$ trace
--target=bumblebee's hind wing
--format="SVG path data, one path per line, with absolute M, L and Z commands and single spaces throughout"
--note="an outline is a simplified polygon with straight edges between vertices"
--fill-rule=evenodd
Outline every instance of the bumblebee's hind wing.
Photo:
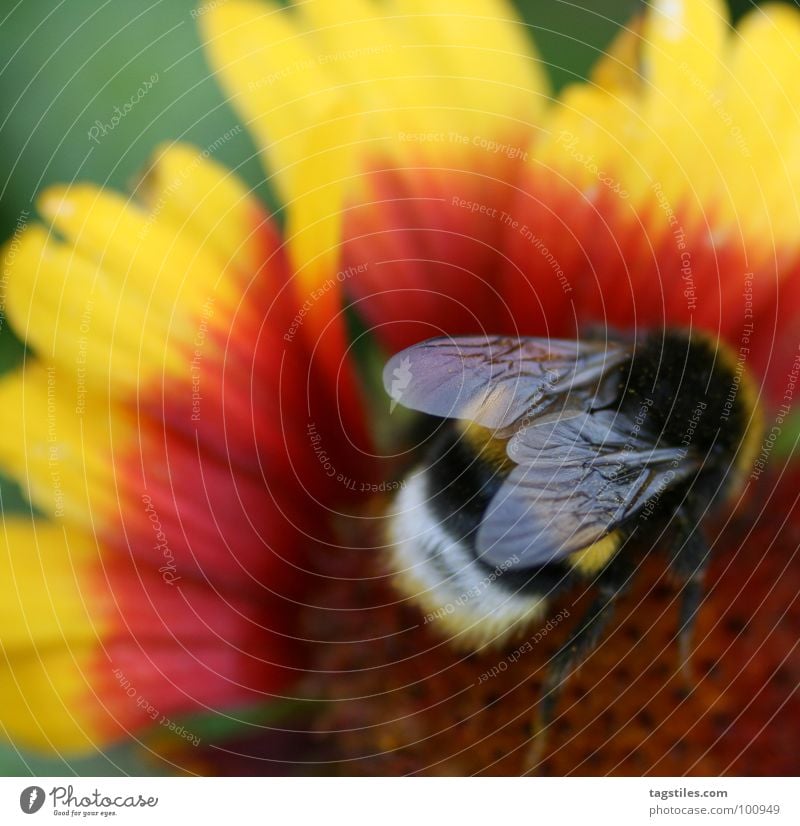
M 636 431 L 631 419 L 617 411 L 606 410 L 593 413 L 579 412 L 564 416 L 549 415 L 518 431 L 508 444 L 508 453 L 517 464 L 488 506 L 477 533 L 477 549 L 483 560 L 492 564 L 511 564 L 518 568 L 532 567 L 560 560 L 599 541 L 655 497 L 696 471 L 699 465 L 686 451 L 676 448 L 659 448 L 633 435 Z
M 435 416 L 470 420 L 485 427 L 497 430 L 506 428 L 523 417 L 540 415 L 557 404 L 566 405 L 567 401 L 584 409 L 610 402 L 616 389 L 609 375 L 631 355 L 630 346 L 612 342 L 600 342 L 536 338 L 520 338 L 475 336 L 433 339 L 413 346 L 393 356 L 386 364 L 383 375 L 385 389 L 395 403 Z

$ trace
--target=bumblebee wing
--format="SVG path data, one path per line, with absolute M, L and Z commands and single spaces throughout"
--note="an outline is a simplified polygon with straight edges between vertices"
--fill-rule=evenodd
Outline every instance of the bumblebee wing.
M 599 342 L 552 339 L 496 337 L 461 337 L 433 339 L 413 346 L 393 356 L 385 366 L 383 377 L 385 389 L 395 403 L 435 416 L 470 420 L 490 429 L 506 428 L 525 415 L 539 415 L 558 403 L 566 403 L 568 397 L 585 410 L 602 397 L 604 403 L 612 400 L 617 381 L 609 381 L 612 371 L 630 356 L 630 346 L 615 342 Z
M 616 411 L 606 410 L 593 413 L 578 412 L 569 416 L 547 416 L 518 431 L 508 444 L 508 453 L 517 464 L 488 506 L 477 535 L 477 548 L 483 559 L 492 564 L 505 564 L 513 558 L 515 567 L 532 567 L 559 560 L 600 540 L 654 497 L 696 471 L 700 464 L 683 448 L 656 448 L 652 443 L 634 436 L 636 429 L 632 420 Z

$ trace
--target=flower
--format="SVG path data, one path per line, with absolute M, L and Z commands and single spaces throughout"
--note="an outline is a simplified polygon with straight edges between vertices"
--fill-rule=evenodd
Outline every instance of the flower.
M 33 519 L 5 519 L 0 643 L 6 658 L 0 684 L 2 726 L 15 745 L 78 753 L 152 728 L 199 740 L 179 722 L 188 714 L 235 712 L 286 696 L 304 662 L 294 620 L 314 565 L 304 554 L 312 545 L 331 541 L 326 508 L 351 494 L 325 467 L 345 473 L 352 458 L 341 427 L 351 440 L 363 437 L 364 428 L 336 314 L 328 310 L 333 292 L 321 288 L 315 301 L 297 301 L 297 275 L 291 260 L 303 247 L 284 244 L 262 206 L 235 177 L 192 147 L 176 144 L 161 149 L 131 198 L 84 184 L 47 190 L 37 204 L 45 224 L 23 227 L 6 249 L 8 318 L 30 347 L 23 367 L 0 381 L 3 424 L 0 458 L 39 512 Z
M 290 202 L 324 188 L 336 204 L 315 221 L 343 211 L 342 261 L 361 270 L 345 285 L 348 294 L 389 352 L 434 335 L 483 332 L 576 337 L 598 324 L 630 333 L 663 325 L 690 327 L 723 338 L 760 387 L 760 403 L 769 411 L 766 440 L 744 496 L 734 504 L 743 522 L 723 533 L 701 624 L 720 618 L 699 640 L 697 656 L 709 669 L 686 703 L 667 643 L 669 593 L 648 593 L 661 571 L 649 562 L 640 592 L 627 601 L 618 635 L 648 636 L 648 647 L 610 641 L 586 667 L 592 702 L 565 702 L 561 733 L 570 735 L 548 765 L 555 771 L 790 771 L 798 767 L 791 749 L 776 750 L 778 719 L 795 728 L 799 709 L 792 698 L 798 620 L 793 597 L 778 586 L 797 568 L 792 542 L 772 534 L 764 560 L 753 560 L 750 536 L 759 502 L 774 507 L 781 460 L 773 447 L 793 406 L 798 372 L 798 324 L 793 299 L 799 275 L 796 182 L 800 167 L 800 123 L 795 79 L 800 51 L 800 15 L 785 6 L 764 6 L 732 29 L 722 0 L 656 2 L 624 31 L 585 83 L 570 86 L 551 103 L 540 65 L 509 5 L 495 0 L 470 3 L 355 0 L 334 4 L 311 0 L 288 8 L 257 2 L 228 2 L 204 18 L 209 54 L 232 101 L 260 139 L 268 163 Z M 320 694 L 334 698 L 322 727 L 331 732 L 349 771 L 519 771 L 542 667 L 564 632 L 552 634 L 543 650 L 490 689 L 475 689 L 486 658 L 465 659 L 431 629 L 421 629 L 417 608 L 399 605 L 376 568 L 368 570 L 373 586 L 354 613 L 352 588 L 337 582 L 329 591 L 330 609 L 312 629 L 335 644 L 315 647 L 319 671 L 353 675 L 332 685 L 320 676 L 313 685 Z M 586 736 L 582 708 L 605 715 L 618 694 L 630 696 L 605 730 Z M 296 138 L 320 133 L 320 157 L 328 160 L 312 179 L 301 172 L 306 157 Z M 761 635 L 745 633 L 753 597 L 760 605 Z M 382 630 L 375 645 L 363 643 L 363 625 Z M 339 576 L 366 575 L 361 558 Z M 608 676 L 630 650 L 633 666 Z M 765 703 L 752 704 L 753 690 L 761 691 Z M 760 708 L 776 710 L 766 721 Z
M 332 528 L 342 502 L 352 511 L 354 488 L 382 489 L 393 463 L 372 464 L 363 403 L 352 365 L 341 304 L 346 297 L 387 352 L 443 332 L 578 336 L 595 323 L 628 331 L 665 324 L 691 326 L 725 338 L 759 385 L 775 431 L 787 422 L 800 369 L 792 295 L 798 275 L 794 181 L 800 171 L 796 85 L 800 16 L 782 6 L 758 10 L 732 32 L 720 1 L 661 0 L 625 30 L 586 84 L 573 85 L 552 101 L 542 66 L 510 6 L 500 0 L 305 1 L 288 8 L 253 0 L 227 0 L 198 16 L 217 75 L 257 141 L 287 213 L 283 241 L 262 208 L 234 177 L 186 146 L 161 151 L 131 200 L 85 185 L 47 192 L 38 205 L 50 228 L 29 227 L 8 247 L 8 313 L 33 353 L 0 387 L 4 425 L 0 463 L 15 474 L 43 517 L 6 523 L 6 584 L 0 719 L 15 743 L 77 751 L 155 726 L 178 730 L 182 715 L 203 711 L 236 717 L 238 708 L 297 693 L 328 700 L 317 725 L 329 734 L 325 755 L 353 772 L 520 772 L 543 666 L 568 630 L 559 623 L 536 651 L 489 681 L 479 677 L 510 652 L 463 655 L 394 590 L 380 553 L 379 520 L 357 519 L 348 552 Z M 732 516 L 715 529 L 716 561 L 698 628 L 699 681 L 686 697 L 672 654 L 672 591 L 655 585 L 664 571 L 651 559 L 619 612 L 621 622 L 565 692 L 546 770 L 557 773 L 791 771 L 797 760 L 781 739 L 798 721 L 794 520 L 775 532 L 765 514 L 793 514 L 772 439 Z M 249 745 L 255 763 L 268 750 L 258 729 Z M 240 732 L 235 747 L 240 758 L 249 746 Z

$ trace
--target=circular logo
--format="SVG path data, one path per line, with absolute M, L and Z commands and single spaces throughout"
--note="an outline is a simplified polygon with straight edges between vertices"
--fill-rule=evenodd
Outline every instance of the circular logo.
M 24 789 L 20 795 L 20 806 L 23 812 L 30 814 L 37 812 L 43 806 L 45 799 L 45 794 L 44 789 L 38 786 L 29 786 Z

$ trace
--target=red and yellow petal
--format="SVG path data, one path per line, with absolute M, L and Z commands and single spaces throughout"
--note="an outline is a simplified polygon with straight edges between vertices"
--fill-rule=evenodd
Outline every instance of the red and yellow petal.
M 291 639 L 277 632 L 273 605 L 238 594 L 221 595 L 204 584 L 176 575 L 171 579 L 148 562 L 107 549 L 88 534 L 57 524 L 6 520 L 0 559 L 5 586 L 0 642 L 5 660 L 0 676 L 3 703 L 2 724 L 5 735 L 18 746 L 81 752 L 152 726 L 168 725 L 189 711 L 216 710 L 269 701 L 295 673 Z
M 334 220 L 347 239 L 342 270 L 347 292 L 357 297 L 359 311 L 380 326 L 383 338 L 400 343 L 411 302 L 417 334 L 433 335 L 443 322 L 473 330 L 479 319 L 491 326 L 491 308 L 503 312 L 496 290 L 483 274 L 503 264 L 496 250 L 503 226 L 496 220 L 487 220 L 486 213 L 502 211 L 548 97 L 545 73 L 510 5 L 499 0 L 464 3 L 400 0 L 387 4 L 358 0 L 333 4 L 316 0 L 286 9 L 262 2 L 232 2 L 211 10 L 202 18 L 209 54 L 226 91 L 262 143 L 265 161 L 288 203 L 303 203 L 304 226 L 290 226 L 300 248 L 321 251 Z M 303 265 L 313 258 L 306 254 L 296 259 Z
M 736 31 L 731 30 L 723 2 L 665 2 L 638 19 L 597 67 L 595 82 L 570 86 L 538 121 L 518 158 L 498 153 L 492 175 L 477 163 L 464 169 L 440 159 L 435 168 L 375 165 L 369 178 L 373 189 L 349 190 L 343 249 L 347 266 L 369 262 L 369 268 L 347 285 L 391 350 L 432 335 L 481 331 L 576 336 L 598 322 L 614 327 L 695 326 L 726 338 L 754 374 L 766 376 L 766 389 L 773 401 L 780 399 L 795 356 L 798 324 L 791 297 L 800 274 L 800 249 L 796 231 L 800 210 L 793 183 L 800 173 L 800 113 L 795 79 L 800 51 L 800 14 L 784 6 L 768 6 L 746 17 Z
M 30 706 L 14 720 L 0 716 L 16 743 L 74 750 L 149 726 L 185 713 L 265 702 L 284 693 L 297 677 L 305 647 L 294 638 L 293 620 L 309 580 L 307 548 L 331 541 L 330 518 L 337 504 L 353 495 L 347 483 L 360 459 L 351 443 L 364 433 L 358 398 L 346 395 L 336 407 L 342 385 L 319 365 L 298 316 L 303 294 L 274 228 L 258 203 L 233 176 L 189 147 L 173 146 L 161 151 L 133 200 L 88 186 L 46 192 L 39 207 L 53 228 L 29 227 L 15 242 L 8 282 L 9 317 L 33 349 L 23 369 L 0 379 L 0 462 L 51 522 L 15 532 L 7 544 L 8 564 L 27 590 L 13 596 L 21 613 L 38 612 L 37 581 L 50 588 L 53 622 L 77 617 L 70 627 L 35 629 L 2 645 L 14 659 L 3 678 L 11 709 Z M 81 569 L 52 586 L 40 560 L 34 546 L 56 556 L 54 575 L 72 562 Z M 57 724 L 38 706 L 50 696 L 76 712 Z M 344 347 L 326 352 L 326 363 L 344 363 Z
M 768 370 L 778 377 L 791 366 L 794 347 L 778 353 L 780 364 L 770 365 L 770 349 L 782 334 L 779 310 L 797 279 L 800 248 L 794 228 L 800 214 L 792 183 L 800 172 L 800 120 L 795 80 L 800 43 L 800 14 L 771 6 L 746 18 L 736 32 L 730 31 L 722 2 L 656 4 L 638 33 L 624 35 L 637 39 L 638 84 L 628 76 L 615 83 L 601 66 L 602 86 L 579 85 L 567 90 L 550 116 L 548 133 L 534 146 L 522 188 L 511 211 L 518 224 L 507 233 L 505 243 L 510 259 L 503 291 L 512 305 L 532 308 L 532 313 L 519 313 L 523 329 L 570 335 L 595 320 L 618 326 L 694 325 L 725 337 L 758 375 Z
M 481 155 L 454 137 L 527 132 L 544 105 L 547 86 L 542 67 L 531 52 L 523 30 L 510 5 L 500 0 L 483 0 L 465 5 L 446 0 L 425 3 L 408 0 L 380 4 L 371 0 L 350 0 L 334 4 L 313 0 L 287 8 L 253 0 L 236 0 L 209 10 L 202 19 L 208 54 L 225 89 L 263 146 L 266 166 L 272 171 L 287 203 L 348 174 L 364 172 L 363 159 L 380 157 L 412 161 Z M 314 132 L 327 132 L 344 165 L 330 169 L 320 178 L 307 177 L 302 170 L 308 158 L 306 143 Z M 453 140 L 435 141 L 443 129 Z M 328 121 L 332 113 L 343 117 Z

